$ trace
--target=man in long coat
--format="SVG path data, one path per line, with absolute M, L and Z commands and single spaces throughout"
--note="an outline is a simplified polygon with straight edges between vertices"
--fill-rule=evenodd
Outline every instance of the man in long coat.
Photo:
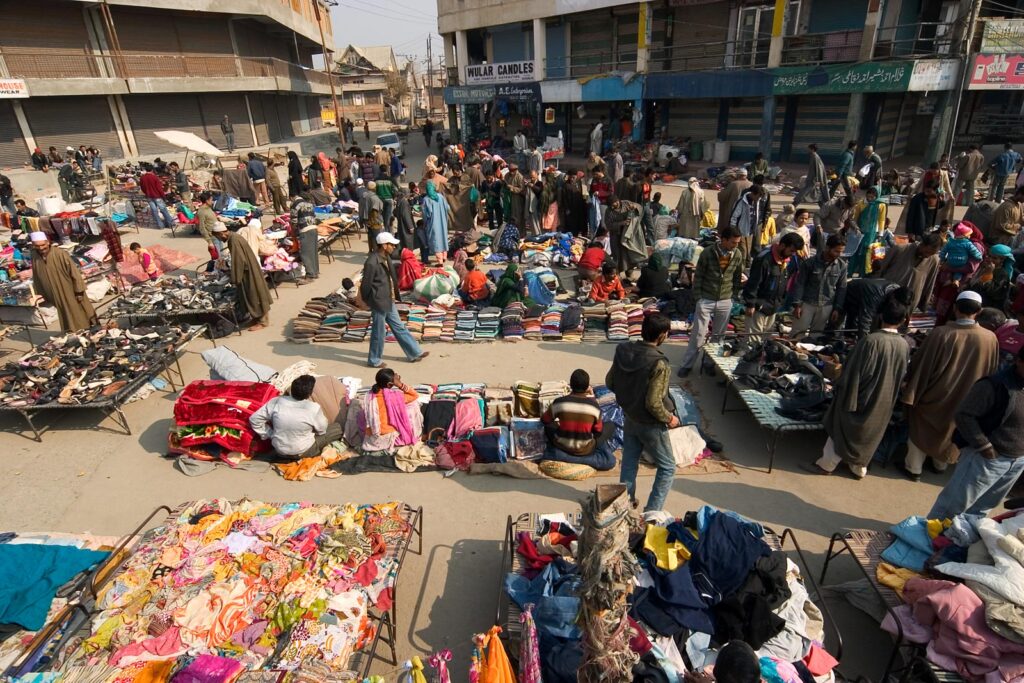
M 806 201 L 810 201 L 822 206 L 829 199 L 828 186 L 828 180 L 824 163 L 818 153 L 816 144 L 808 145 L 809 155 L 808 169 L 804 186 L 794 198 L 793 203 L 796 206 Z
M 928 233 L 917 242 L 910 244 L 897 244 L 887 250 L 886 256 L 878 270 L 879 276 L 900 286 L 909 288 L 913 294 L 912 307 L 924 311 L 928 310 L 928 303 L 934 288 L 940 265 L 938 253 L 942 243 L 938 233 Z
M 226 241 L 226 247 L 231 256 L 229 279 L 236 286 L 240 305 L 257 322 L 249 327 L 249 331 L 263 329 L 269 322 L 269 311 L 272 303 L 271 295 L 258 259 L 244 238 L 227 230 L 223 223 L 219 223 L 215 230 L 217 237 Z
M 944 471 L 949 464 L 957 461 L 959 452 L 952 442 L 955 413 L 960 403 L 977 380 L 996 371 L 999 357 L 998 340 L 992 332 L 978 325 L 975 319 L 982 307 L 981 296 L 972 290 L 959 293 L 955 305 L 955 320 L 933 330 L 926 338 L 914 357 L 910 373 L 901 400 L 909 406 L 908 419 L 910 430 L 905 468 L 908 477 L 915 481 L 919 480 L 926 457 L 930 457 L 935 470 Z
M 720 232 L 729 223 L 733 210 L 736 204 L 742 196 L 753 184 L 748 178 L 746 169 L 740 169 L 738 173 L 738 177 L 721 190 L 718 193 L 719 210 L 717 228 Z
M 867 474 L 867 467 L 884 435 L 897 400 L 900 386 L 906 372 L 909 355 L 908 345 L 898 331 L 898 327 L 907 321 L 908 311 L 906 306 L 892 297 L 883 302 L 881 313 L 881 329 L 862 338 L 853 349 L 834 388 L 834 397 L 823 419 L 823 425 L 829 437 L 825 444 L 822 455 L 816 462 L 803 464 L 801 468 L 816 474 L 832 474 L 840 464 L 845 464 L 856 479 L 862 479 Z
M 510 164 L 508 173 L 505 178 L 505 182 L 510 194 L 511 223 L 520 229 L 520 234 L 525 234 L 526 222 L 526 192 L 528 192 L 528 185 L 517 164 Z
M 53 248 L 44 232 L 33 232 L 30 236 L 33 245 L 32 260 L 33 284 L 36 292 L 49 304 L 56 308 L 62 331 L 74 331 L 87 328 L 97 322 L 95 310 L 86 295 L 86 284 L 78 267 L 65 249 Z
M 696 240 L 699 234 L 701 222 L 705 213 L 708 209 L 708 202 L 705 196 L 704 191 L 696 177 L 691 177 L 686 187 L 682 189 L 677 206 L 678 218 L 678 236 Z

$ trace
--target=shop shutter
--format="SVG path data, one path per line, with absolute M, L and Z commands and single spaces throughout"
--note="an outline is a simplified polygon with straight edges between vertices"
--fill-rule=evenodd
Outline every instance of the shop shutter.
M 249 106 L 251 110 L 257 138 L 256 145 L 268 145 L 271 141 L 268 124 L 263 107 L 263 98 L 256 94 L 248 95 Z
M 58 97 L 30 98 L 23 101 L 23 107 L 31 130 L 38 146 L 45 150 L 52 145 L 63 151 L 67 145 L 77 147 L 82 145 L 98 147 L 106 158 L 115 158 L 124 156 L 106 98 L 101 96 L 91 97 Z
M 311 130 L 319 130 L 323 128 L 322 118 L 320 114 L 321 109 L 320 98 L 318 97 L 307 97 L 307 111 L 309 116 L 310 126 Z
M 849 94 L 825 95 L 800 96 L 797 105 L 797 112 L 789 161 L 794 162 L 806 162 L 809 156 L 807 146 L 813 143 L 818 145 L 818 153 L 826 163 L 839 158 L 846 146 L 844 135 L 849 108 Z
M 601 116 L 605 116 L 607 127 L 608 104 L 600 102 L 590 102 L 583 104 L 587 114 L 580 119 L 576 111 L 577 104 L 570 105 L 571 126 L 572 130 L 570 138 L 571 152 L 575 154 L 580 154 L 585 157 L 589 155 L 589 132 L 592 126 L 600 121 Z M 509 137 L 514 136 L 520 125 L 508 125 Z
M 890 158 L 904 156 L 907 152 L 908 141 L 911 137 L 911 129 L 915 122 L 918 102 L 920 97 L 920 93 L 905 93 L 891 96 L 893 100 L 891 107 L 893 111 L 893 117 L 898 124 L 893 123 L 894 131 L 894 139 Z M 886 101 L 886 110 L 883 114 L 883 118 L 887 118 L 890 102 Z M 902 117 L 899 115 L 902 110 Z
M 291 134 L 296 136 L 301 134 L 302 130 L 300 122 L 301 116 L 298 103 L 298 97 L 293 95 L 284 96 L 291 126 Z
M 272 95 L 261 94 L 255 97 L 259 100 L 260 105 L 266 124 L 269 142 L 274 143 L 280 141 L 283 137 L 281 131 L 280 122 L 277 115 L 276 97 Z
M 694 141 L 704 142 L 715 139 L 717 135 L 720 100 L 716 99 L 676 99 L 667 101 L 668 107 L 668 125 L 667 130 L 669 137 L 690 137 Z
M 217 147 L 226 148 L 226 140 L 220 128 L 220 122 L 226 113 L 233 124 L 236 148 L 250 147 L 254 145 L 243 93 L 208 93 L 199 95 L 199 101 L 202 114 L 206 127 L 205 139 L 211 139 Z
M 8 75 L 18 78 L 49 78 L 94 77 L 99 75 L 95 61 L 81 57 L 91 51 L 84 20 L 82 3 L 55 2 L 48 0 L 34 0 L 30 2 L 6 3 L 8 10 L 17 3 L 16 16 L 9 17 L 3 37 L 3 53 Z
M 28 162 L 31 153 L 26 144 L 14 114 L 12 105 L 8 102 L 1 102 L 0 107 L 0 167 L 20 167 Z
M 197 97 L 194 95 L 158 94 L 156 95 L 133 95 L 124 97 L 125 103 L 139 150 L 140 155 L 151 155 L 175 151 L 175 147 L 155 136 L 153 131 L 166 130 L 180 130 L 194 133 L 201 138 L 206 139 L 205 131 Z
M 760 150 L 761 124 L 763 109 L 763 102 L 761 98 L 734 99 L 730 102 L 726 135 L 725 139 L 731 144 L 731 158 L 744 160 L 751 159 Z

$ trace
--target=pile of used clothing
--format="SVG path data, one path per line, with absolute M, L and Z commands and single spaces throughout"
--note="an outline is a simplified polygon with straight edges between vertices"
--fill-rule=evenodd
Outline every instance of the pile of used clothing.
M 890 528 L 895 540 L 882 553 L 876 576 L 879 583 L 894 590 L 904 602 L 884 617 L 882 628 L 922 647 L 929 661 L 942 669 L 958 674 L 967 682 L 1024 680 L 1024 511 L 1015 510 L 993 519 L 967 514 L 944 520 L 911 517 Z
M 202 461 L 219 461 L 236 464 L 270 448 L 269 443 L 260 438 L 250 427 L 249 418 L 261 407 L 279 394 L 278 390 L 270 383 L 206 380 L 198 380 L 189 384 L 175 401 L 174 408 L 175 425 L 169 433 L 168 442 L 169 452 Z
M 0 405 L 11 407 L 25 407 L 49 404 L 80 405 L 118 398 L 137 379 L 154 375 L 156 369 L 162 369 L 167 357 L 193 331 L 187 326 L 136 327 L 130 330 L 96 327 L 55 337 L 0 368 Z
M 321 505 L 251 501 L 228 502 L 220 499 L 192 503 L 138 543 L 118 573 L 98 591 L 95 614 L 75 637 L 64 639 L 54 656 L 50 680 L 195 681 L 279 680 L 290 670 L 297 680 L 332 680 L 348 670 L 354 654 L 374 641 L 375 627 L 368 611 L 391 609 L 399 559 L 395 549 L 408 538 L 409 528 L 400 503 Z M 265 672 L 250 679 L 245 672 Z M 309 667 L 323 672 L 312 677 Z
M 837 662 L 824 648 L 824 617 L 809 597 L 799 568 L 782 552 L 772 550 L 765 541 L 763 527 L 738 515 L 706 506 L 679 519 L 664 514 L 664 519 L 647 523 L 643 533 L 630 536 L 631 549 L 641 569 L 629 597 L 630 647 L 638 660 L 633 674 L 657 670 L 660 674 L 638 680 L 680 680 L 683 673 L 712 666 L 720 648 L 731 640 L 745 640 L 758 654 L 764 680 L 789 682 L 830 680 Z M 582 655 L 579 621 L 581 576 L 577 564 L 577 530 L 562 520 L 542 520 L 539 528 L 516 538 L 516 549 L 523 570 L 506 575 L 505 586 L 510 599 L 522 609 L 532 603 L 537 628 L 543 681 L 574 683 Z
M 226 274 L 210 273 L 197 276 L 180 275 L 175 277 L 166 276 L 157 281 L 147 281 L 134 286 L 128 293 L 114 301 L 111 306 L 112 315 L 168 314 L 213 311 L 233 306 L 238 298 L 235 286 L 230 283 Z
M 754 344 L 744 352 L 733 373 L 737 386 L 747 389 L 753 389 L 767 394 L 774 392 L 783 397 L 775 411 L 787 418 L 812 422 L 820 422 L 832 398 L 831 384 L 823 375 L 821 369 L 810 360 L 810 356 L 779 340 L 770 340 L 763 343 Z

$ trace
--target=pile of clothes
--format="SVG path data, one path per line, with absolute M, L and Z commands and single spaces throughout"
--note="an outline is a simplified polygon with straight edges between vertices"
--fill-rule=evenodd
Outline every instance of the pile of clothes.
M 713 666 L 720 647 L 732 640 L 744 640 L 758 653 L 763 680 L 790 683 L 833 680 L 833 668 L 839 663 L 824 648 L 824 619 L 821 611 L 810 599 L 798 566 L 783 553 L 768 546 L 763 527 L 734 513 L 705 506 L 678 519 L 668 514 L 645 525 L 642 534 L 631 534 L 631 551 L 641 570 L 629 588 L 628 644 L 638 660 L 633 673 L 640 680 L 681 680 L 683 673 Z M 522 570 L 506 575 L 505 588 L 512 601 L 522 609 L 531 604 L 537 628 L 543 680 L 553 683 L 574 681 L 583 656 L 579 620 L 581 584 L 595 578 L 581 576 L 578 563 L 578 530 L 563 519 L 542 519 L 534 533 L 521 533 L 515 543 Z
M 347 670 L 353 654 L 372 642 L 376 633 L 370 610 L 391 608 L 398 561 L 393 550 L 408 537 L 409 527 L 399 503 L 357 506 L 298 503 L 277 504 L 245 500 L 234 503 L 219 499 L 192 503 L 140 541 L 117 574 L 99 592 L 96 601 L 97 615 L 86 624 L 83 636 L 67 639 L 53 660 L 54 680 L 138 680 L 234 681 L 250 672 L 320 671 L 329 676 Z M 326 680 L 322 677 L 295 680 Z
M 106 400 L 115 400 L 139 378 L 153 376 L 180 344 L 194 332 L 191 327 L 162 325 L 153 327 L 136 327 L 127 331 L 116 327 L 102 328 L 96 327 L 55 337 L 0 368 L 0 405 L 12 408 L 38 406 L 49 404 L 83 405 Z
M 115 299 L 111 305 L 111 315 L 173 314 L 177 313 L 210 312 L 234 306 L 237 299 L 236 287 L 230 283 L 226 274 L 218 273 L 205 273 L 197 276 L 179 275 L 174 277 L 166 276 L 157 281 L 147 281 L 136 285 L 122 297 Z
M 296 318 L 292 320 L 290 340 L 298 343 L 321 342 L 339 342 L 344 340 L 349 324 L 349 320 L 356 309 L 344 294 L 333 293 L 323 297 L 315 297 L 307 302 Z
M 575 237 L 570 233 L 547 232 L 542 234 L 526 236 L 520 243 L 522 262 L 529 265 L 549 266 L 553 265 L 568 267 L 577 263 L 586 247 L 586 240 L 582 237 Z
M 269 449 L 269 443 L 258 436 L 250 427 L 249 418 L 264 405 L 279 394 L 278 390 L 270 383 L 206 380 L 198 380 L 191 383 L 181 392 L 174 405 L 175 427 L 168 433 L 168 452 L 203 461 L 222 461 L 235 465 Z
M 831 382 L 822 373 L 822 356 L 815 354 L 813 363 L 810 355 L 780 340 L 771 340 L 752 345 L 743 355 L 733 372 L 737 386 L 766 393 L 775 392 L 781 396 L 780 404 L 776 409 L 777 413 L 787 418 L 811 422 L 820 422 L 832 398 Z M 837 366 L 841 366 L 841 357 L 845 357 L 847 346 L 845 342 L 837 339 L 833 344 L 821 348 L 825 356 L 834 357 Z

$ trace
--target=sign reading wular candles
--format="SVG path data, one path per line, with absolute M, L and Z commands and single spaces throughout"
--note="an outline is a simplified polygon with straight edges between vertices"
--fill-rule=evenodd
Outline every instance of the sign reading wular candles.
M 466 65 L 465 70 L 465 84 L 492 84 L 526 82 L 535 81 L 535 65 L 534 60 L 519 61 L 472 65 Z

